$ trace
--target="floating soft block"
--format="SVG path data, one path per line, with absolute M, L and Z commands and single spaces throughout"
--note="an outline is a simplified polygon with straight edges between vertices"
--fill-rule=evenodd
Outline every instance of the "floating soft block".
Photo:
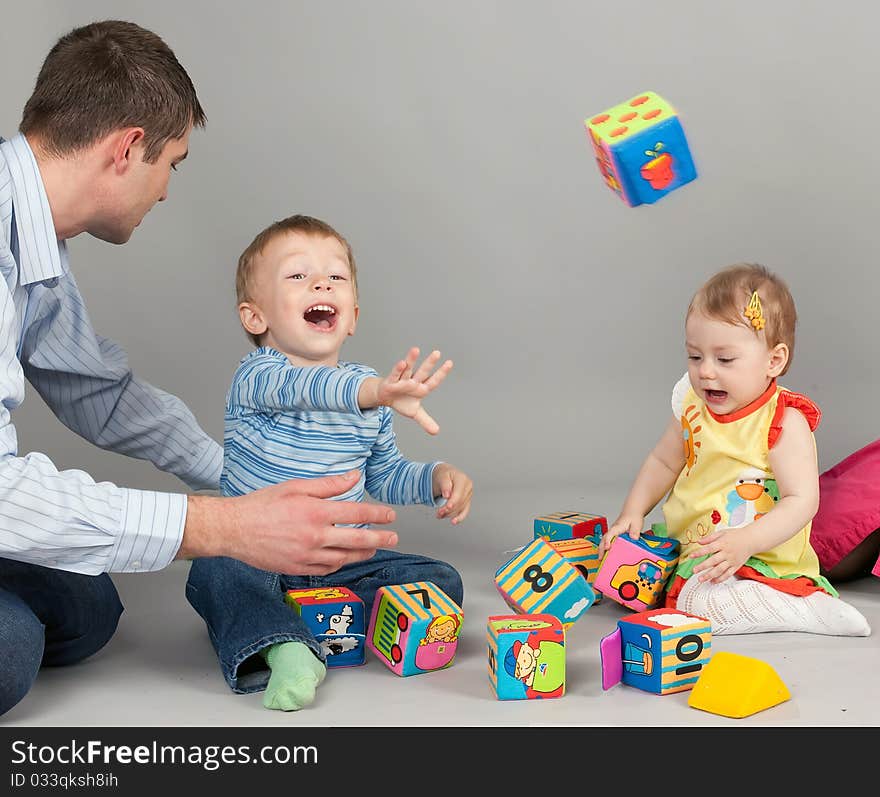
M 623 605 L 636 611 L 653 608 L 660 603 L 666 583 L 678 562 L 679 544 L 677 540 L 642 532 L 639 538 L 634 540 L 626 533 L 616 536 L 603 557 L 593 584 L 595 589 Z
M 695 179 L 697 174 L 685 134 L 677 113 L 667 101 L 649 90 L 584 121 L 596 158 L 599 169 L 607 185 L 630 206 L 653 203 L 677 188 Z
M 553 540 L 548 541 L 552 548 L 576 568 L 592 587 L 599 567 L 599 559 L 598 546 L 601 538 L 586 537 L 580 538 Z M 594 590 L 594 605 L 599 605 L 602 595 Z
M 326 655 L 326 666 L 331 667 L 357 666 L 365 663 L 365 614 L 363 601 L 351 590 L 345 587 L 323 587 L 288 590 L 285 594 L 285 600 L 301 617 L 313 634 Z
M 534 520 L 534 539 L 542 537 L 550 541 L 577 538 L 595 538 L 597 542 L 607 531 L 607 519 L 603 516 L 577 512 L 560 511 L 541 516 Z
M 376 592 L 367 635 L 366 644 L 386 666 L 398 675 L 407 676 L 448 667 L 453 663 L 463 616 L 462 608 L 432 582 L 423 581 L 380 587 Z
M 660 608 L 636 613 L 617 620 L 617 629 L 600 641 L 600 652 L 603 689 L 607 690 L 619 682 L 653 693 L 666 694 L 692 689 L 709 661 L 711 654 L 711 624 L 707 619 L 675 609 Z
M 537 699 L 561 697 L 565 690 L 565 637 L 564 628 L 557 617 L 547 614 L 516 614 L 489 616 L 487 625 L 489 678 L 499 700 Z
M 595 596 L 593 590 L 581 573 L 542 538 L 538 538 L 524 548 L 508 562 L 497 570 L 495 577 L 496 587 L 508 606 L 516 612 L 522 614 L 546 613 L 557 617 L 566 628 L 573 624 L 593 604 Z
M 773 668 L 766 662 L 742 655 L 720 650 L 714 654 L 703 670 L 688 699 L 688 705 L 694 708 L 732 718 L 742 718 L 772 707 L 790 699 L 790 692 Z

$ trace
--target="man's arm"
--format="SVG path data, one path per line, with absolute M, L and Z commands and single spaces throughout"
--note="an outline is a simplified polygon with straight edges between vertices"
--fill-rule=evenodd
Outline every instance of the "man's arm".
M 382 524 L 392 522 L 396 515 L 390 507 L 360 502 L 345 502 L 326 500 L 349 490 L 357 481 L 360 472 L 352 471 L 346 474 L 315 479 L 287 481 L 240 496 L 219 498 L 199 496 L 189 496 L 183 539 L 176 559 L 190 559 L 202 556 L 225 556 L 239 559 L 264 570 L 302 575 L 328 575 L 347 563 L 371 558 L 378 548 L 394 547 L 398 540 L 396 533 L 390 530 L 338 527 L 333 524 Z
M 136 378 L 122 349 L 114 343 L 95 334 L 72 274 L 68 273 L 52 288 L 36 285 L 31 291 L 28 309 L 28 323 L 23 334 L 20 357 L 24 374 L 60 421 L 73 431 L 101 448 L 152 462 L 159 469 L 177 476 L 192 489 L 217 489 L 222 465 L 222 448 L 202 430 L 192 413 L 180 399 Z

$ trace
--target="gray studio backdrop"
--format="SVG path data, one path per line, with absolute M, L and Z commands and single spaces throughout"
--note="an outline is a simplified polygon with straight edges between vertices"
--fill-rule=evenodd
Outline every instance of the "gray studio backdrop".
M 495 485 L 538 491 L 547 485 L 584 485 L 621 495 L 668 417 L 670 388 L 684 369 L 682 318 L 690 294 L 713 270 L 738 260 L 759 260 L 786 276 L 797 299 L 800 321 L 795 362 L 784 383 L 813 397 L 825 411 L 817 437 L 822 468 L 878 436 L 876 363 L 878 122 L 876 32 L 880 11 L 857 2 L 514 2 L 167 2 L 30 0 L 5 9 L 0 22 L 0 134 L 12 136 L 43 58 L 55 39 L 76 25 L 108 17 L 133 20 L 161 34 L 190 73 L 208 115 L 208 127 L 192 136 L 190 157 L 171 181 L 169 201 L 154 208 L 128 244 L 119 248 L 83 236 L 70 242 L 74 269 L 98 330 L 124 345 L 137 374 L 185 398 L 209 433 L 222 438 L 224 393 L 236 364 L 249 348 L 234 310 L 233 269 L 239 253 L 263 225 L 297 211 L 323 217 L 349 237 L 358 260 L 362 310 L 360 327 L 344 354 L 385 370 L 412 345 L 439 349 L 456 361 L 452 375 L 427 405 L 442 427 L 436 439 L 401 421 L 399 444 L 414 459 L 445 458 L 470 471 L 484 495 Z M 605 187 L 594 164 L 582 120 L 645 89 L 660 92 L 679 110 L 699 172 L 698 179 L 651 206 L 628 208 Z M 83 467 L 95 477 L 139 488 L 181 490 L 183 485 L 148 465 L 94 449 L 60 426 L 33 392 L 15 416 L 22 451 L 44 450 L 62 467 Z

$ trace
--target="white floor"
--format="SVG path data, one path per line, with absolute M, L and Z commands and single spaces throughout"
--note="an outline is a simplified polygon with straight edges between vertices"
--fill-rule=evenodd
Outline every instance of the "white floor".
M 364 667 L 330 670 L 314 704 L 303 711 L 287 713 L 263 709 L 260 694 L 234 695 L 225 685 L 201 620 L 184 599 L 187 563 L 176 563 L 159 574 L 114 576 L 126 608 L 116 635 L 104 650 L 76 667 L 43 670 L 29 696 L 0 720 L 0 726 L 507 726 L 538 725 L 618 726 L 872 726 L 880 724 L 880 691 L 877 676 L 880 653 L 880 580 L 872 577 L 839 586 L 842 596 L 864 612 L 875 632 L 868 638 L 846 638 L 788 633 L 714 637 L 712 648 L 756 657 L 770 664 L 789 688 L 792 699 L 771 709 L 737 720 L 696 710 L 687 706 L 688 692 L 659 696 L 621 685 L 602 691 L 598 642 L 628 610 L 609 600 L 591 608 L 569 631 L 567 639 L 567 691 L 563 698 L 539 701 L 498 701 L 489 683 L 486 666 L 486 618 L 509 611 L 494 588 L 494 571 L 511 556 L 504 554 L 531 539 L 531 517 L 557 509 L 613 514 L 616 504 L 604 499 L 607 509 L 573 489 L 557 488 L 543 491 L 537 504 L 533 493 L 497 492 L 475 507 L 472 517 L 459 529 L 434 521 L 426 509 L 417 508 L 402 510 L 396 527 L 402 537 L 419 543 L 400 547 L 447 559 L 460 569 L 465 580 L 464 623 L 457 658 L 450 669 L 403 678 L 394 675 L 369 652 Z

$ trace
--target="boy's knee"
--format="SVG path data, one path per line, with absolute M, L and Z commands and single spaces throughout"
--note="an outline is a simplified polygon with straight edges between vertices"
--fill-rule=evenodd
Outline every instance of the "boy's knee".
M 430 580 L 456 603 L 461 607 L 463 600 L 463 584 L 460 573 L 456 569 L 450 565 L 442 562 L 437 562 L 434 573 Z
M 44 628 L 37 618 L 32 615 L 28 617 L 11 619 L 5 616 L 0 619 L 0 658 L 3 662 L 3 672 L 0 678 L 0 715 L 4 714 L 20 702 L 30 690 L 40 668 L 44 650 Z

